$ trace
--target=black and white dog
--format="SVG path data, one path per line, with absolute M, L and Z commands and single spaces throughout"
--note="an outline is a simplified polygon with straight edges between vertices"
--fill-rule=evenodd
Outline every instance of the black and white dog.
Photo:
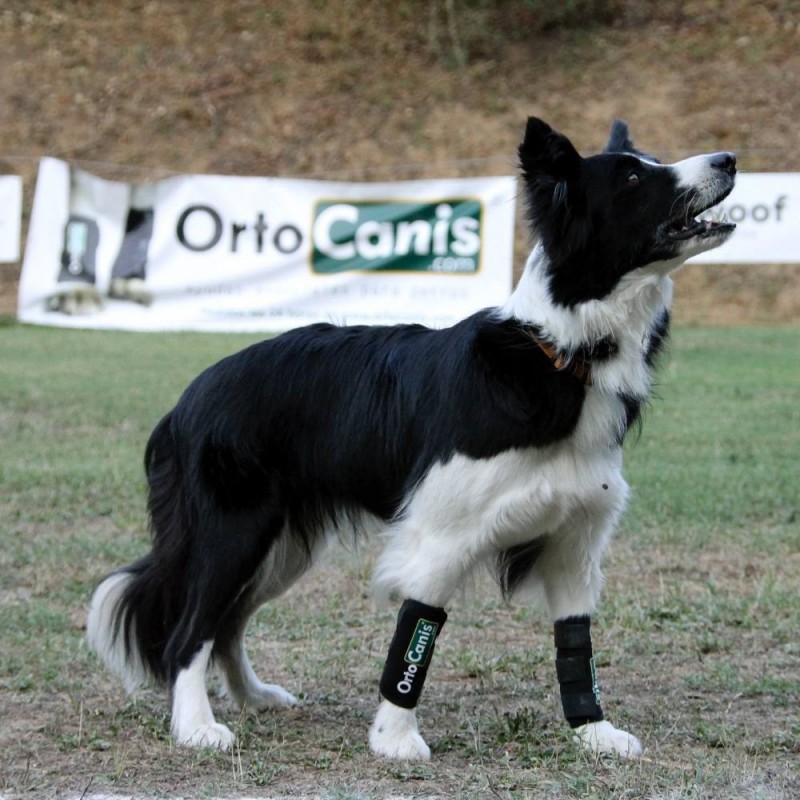
M 700 155 L 666 166 L 634 149 L 624 122 L 615 122 L 605 152 L 583 159 L 566 138 L 532 117 L 519 150 L 529 221 L 537 241 L 517 288 L 504 306 L 483 310 L 447 329 L 312 325 L 257 344 L 217 363 L 195 379 L 150 437 L 145 456 L 153 546 L 148 555 L 104 578 L 94 593 L 88 619 L 88 641 L 130 690 L 149 678 L 165 682 L 172 690 L 172 734 L 180 744 L 227 749 L 235 739 L 229 728 L 215 721 L 206 691 L 206 670 L 214 663 L 235 703 L 252 710 L 291 705 L 297 701 L 281 687 L 260 683 L 247 659 L 243 639 L 250 615 L 299 579 L 332 534 L 379 527 L 387 536 L 374 576 L 377 590 L 403 602 L 381 682 L 383 699 L 368 738 L 373 752 L 389 757 L 427 760 L 431 752 L 419 733 L 414 710 L 449 600 L 466 576 L 488 563 L 504 593 L 541 605 L 554 623 L 557 671 L 564 712 L 581 743 L 592 751 L 634 756 L 643 752 L 638 739 L 605 721 L 599 705 L 589 625 L 602 586 L 601 558 L 626 503 L 628 488 L 623 478 L 621 445 L 650 391 L 654 360 L 667 335 L 672 288 L 669 274 L 687 258 L 725 242 L 735 226 L 694 220 L 732 190 L 737 166 L 732 153 Z

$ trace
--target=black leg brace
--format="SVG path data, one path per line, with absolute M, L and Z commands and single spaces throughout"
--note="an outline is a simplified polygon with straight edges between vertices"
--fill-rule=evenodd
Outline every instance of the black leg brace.
M 430 606 L 413 600 L 405 600 L 398 615 L 396 630 L 390 646 L 380 684 L 380 691 L 383 697 L 396 705 L 408 709 L 413 709 L 418 701 L 432 656 L 436 639 L 447 618 L 444 609 Z
M 590 616 L 568 617 L 555 622 L 554 629 L 555 645 L 557 649 L 556 666 L 564 714 L 571 727 L 575 728 L 587 723 L 601 721 L 603 718 L 593 656 L 590 628 Z

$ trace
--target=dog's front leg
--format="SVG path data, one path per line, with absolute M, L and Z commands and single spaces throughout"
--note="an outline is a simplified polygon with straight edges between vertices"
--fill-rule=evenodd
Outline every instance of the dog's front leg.
M 407 599 L 401 607 L 394 636 L 391 643 L 380 684 L 380 689 L 383 699 L 370 730 L 369 741 L 372 751 L 385 757 L 407 760 L 430 760 L 430 749 L 419 732 L 415 710 L 422 689 L 438 635 L 448 616 L 444 609 Z
M 582 746 L 596 754 L 614 754 L 624 757 L 637 757 L 642 755 L 643 747 L 637 738 L 626 732 L 616 728 L 604 718 L 600 703 L 600 696 L 593 655 L 589 615 L 580 615 L 557 620 L 554 625 L 554 637 L 557 650 L 556 665 L 564 716 L 574 731 L 576 738 Z

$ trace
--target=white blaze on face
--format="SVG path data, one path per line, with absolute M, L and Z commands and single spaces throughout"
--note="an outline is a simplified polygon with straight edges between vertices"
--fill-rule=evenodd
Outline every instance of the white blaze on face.
M 716 153 L 693 156 L 668 166 L 676 173 L 679 189 L 684 189 L 691 198 L 690 203 L 700 211 L 702 206 L 706 206 L 715 201 L 723 191 L 730 187 L 730 175 L 723 169 L 719 168 L 720 159 L 726 154 Z
M 683 188 L 695 188 L 707 182 L 713 175 L 714 171 L 711 165 L 712 156 L 706 155 L 697 155 L 669 165 L 677 173 L 679 185 Z

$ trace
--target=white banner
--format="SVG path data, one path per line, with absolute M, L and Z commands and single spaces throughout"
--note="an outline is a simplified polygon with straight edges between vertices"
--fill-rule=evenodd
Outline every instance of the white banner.
M 739 173 L 734 191 L 721 203 L 702 216 L 709 219 L 726 218 L 737 225 L 737 230 L 724 245 L 695 257 L 690 263 L 800 263 L 800 173 Z
M 21 225 L 23 184 L 21 176 L 13 175 L 0 176 L 0 263 L 10 263 L 18 261 L 20 256 L 20 235 Z
M 516 180 L 512 177 L 416 181 L 376 184 L 355 184 L 254 177 L 184 176 L 141 185 L 105 181 L 54 159 L 44 159 L 40 165 L 19 292 L 19 319 L 26 322 L 79 327 L 161 330 L 277 331 L 316 321 L 352 323 L 420 322 L 435 326 L 450 324 L 480 308 L 501 303 L 511 291 Z

